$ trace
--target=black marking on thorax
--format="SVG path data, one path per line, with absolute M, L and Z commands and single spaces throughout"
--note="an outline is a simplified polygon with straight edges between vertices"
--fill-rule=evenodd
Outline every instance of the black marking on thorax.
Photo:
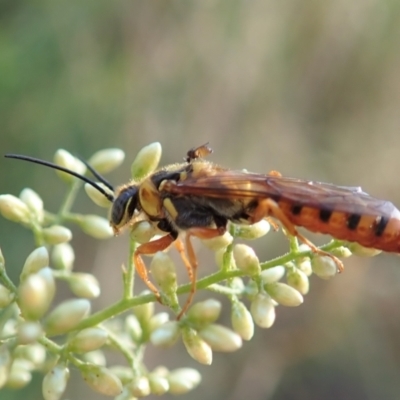
M 377 237 L 381 236 L 385 230 L 386 227 L 389 221 L 389 218 L 382 216 L 380 216 L 376 218 L 375 223 L 373 227 L 374 232 Z

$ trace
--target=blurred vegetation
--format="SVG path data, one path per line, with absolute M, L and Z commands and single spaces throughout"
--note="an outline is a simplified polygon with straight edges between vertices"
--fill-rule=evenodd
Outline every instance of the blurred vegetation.
M 56 149 L 65 148 L 86 158 L 103 147 L 122 147 L 132 158 L 142 146 L 156 140 L 163 144 L 165 164 L 181 160 L 189 148 L 209 141 L 215 151 L 212 160 L 233 167 L 264 172 L 274 168 L 286 175 L 334 182 L 341 185 L 362 185 L 367 192 L 400 204 L 398 173 L 400 166 L 400 115 L 398 111 L 400 96 L 400 2 L 387 0 L 275 2 L 271 1 L 209 0 L 186 2 L 181 0 L 149 1 L 0 1 L 0 153 L 17 152 L 51 160 Z M 398 399 L 400 364 L 400 259 L 383 255 L 370 260 L 358 258 L 347 259 L 345 273 L 330 282 L 313 281 L 306 303 L 296 310 L 281 309 L 277 324 L 270 330 L 257 330 L 255 339 L 236 354 L 217 357 L 211 367 L 202 367 L 203 387 L 190 394 L 190 398 L 269 399 Z M 98 248 L 95 242 L 76 231 L 77 269 L 94 271 L 104 286 L 99 306 L 109 303 L 121 286 L 118 266 L 128 253 L 126 237 L 112 240 Z M 23 187 L 30 186 L 55 208 L 60 203 L 62 187 L 51 171 L 10 160 L 1 159 L 1 193 L 18 194 Z M 26 232 L 2 219 L 0 223 L 0 245 L 9 265 L 15 265 L 15 277 L 34 245 Z M 267 259 L 286 251 L 288 246 L 281 234 L 271 235 L 259 245 L 259 259 Z M 188 357 L 184 350 L 148 352 L 149 364 L 180 365 L 179 357 Z M 40 384 L 37 380 L 24 392 L 1 392 L 0 399 L 40 398 Z M 95 398 L 79 379 L 69 389 L 68 398 Z M 208 251 L 198 247 L 202 274 L 215 267 Z M 127 181 L 129 162 L 112 178 L 115 183 Z M 90 202 L 81 198 L 80 210 L 94 210 Z

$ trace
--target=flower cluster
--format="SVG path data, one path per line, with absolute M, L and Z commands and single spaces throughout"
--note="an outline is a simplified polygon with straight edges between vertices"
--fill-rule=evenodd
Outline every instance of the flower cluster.
M 93 274 L 76 272 L 74 250 L 71 244 L 72 231 L 63 224 L 74 224 L 96 239 L 106 239 L 113 235 L 108 220 L 96 215 L 83 215 L 72 212 L 72 206 L 82 182 L 70 175 L 56 171 L 68 186 L 67 195 L 59 211 L 55 214 L 45 210 L 41 197 L 31 189 L 24 189 L 18 197 L 8 194 L 0 195 L 0 213 L 6 218 L 22 225 L 31 231 L 37 246 L 27 257 L 16 285 L 7 275 L 4 257 L 0 250 L 0 387 L 21 388 L 29 383 L 34 371 L 43 373 L 43 395 L 46 400 L 59 400 L 66 389 L 71 365 L 78 369 L 89 386 L 102 394 L 112 396 L 120 400 L 166 393 L 179 394 L 194 389 L 202 378 L 196 370 L 189 368 L 169 370 L 163 365 L 149 372 L 142 361 L 145 345 L 171 346 L 179 340 L 183 342 L 189 355 L 201 364 L 212 364 L 213 352 L 230 352 L 238 350 L 242 345 L 242 341 L 252 339 L 255 325 L 268 329 L 274 324 L 277 306 L 299 306 L 309 290 L 309 277 L 313 273 L 325 280 L 337 274 L 337 266 L 331 257 L 315 254 L 306 246 L 297 244 L 296 238 L 291 238 L 291 252 L 272 261 L 260 262 L 253 249 L 243 242 L 260 238 L 268 233 L 270 226 L 266 220 L 250 226 L 236 226 L 232 224 L 223 236 L 202 242 L 214 251 L 218 270 L 211 275 L 197 281 L 197 287 L 228 297 L 230 304 L 231 327 L 225 327 L 217 322 L 222 310 L 221 302 L 212 298 L 192 305 L 180 320 L 171 319 L 167 312 L 154 313 L 155 296 L 149 292 L 134 295 L 132 284 L 135 265 L 127 265 L 123 273 L 124 290 L 118 302 L 91 315 L 91 300 L 99 296 L 101 292 L 99 283 Z M 164 304 L 177 314 L 180 310 L 179 295 L 190 291 L 190 284 L 178 286 L 174 262 L 165 251 L 154 255 L 150 266 L 152 277 L 160 290 Z M 132 165 L 132 177 L 138 179 L 156 170 L 161 154 L 161 147 L 157 142 L 141 150 Z M 100 173 L 106 173 L 121 165 L 125 154 L 119 149 L 107 149 L 94 154 L 88 163 Z M 157 233 L 148 221 L 140 221 L 133 228 L 131 235 L 131 254 L 138 244 L 152 240 Z M 375 251 L 334 241 L 321 247 L 340 258 L 359 252 L 365 255 L 374 255 Z M 59 150 L 55 156 L 55 163 L 80 174 L 86 174 L 86 165 L 64 150 Z M 53 305 L 58 279 L 67 282 L 73 296 L 57 305 Z M 125 365 L 108 365 L 103 348 L 110 348 L 122 354 L 126 361 Z M 110 207 L 110 202 L 91 186 L 85 185 L 85 191 L 98 206 Z

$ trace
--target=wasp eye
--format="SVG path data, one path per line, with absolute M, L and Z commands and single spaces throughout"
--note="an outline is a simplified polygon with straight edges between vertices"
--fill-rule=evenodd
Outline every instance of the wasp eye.
M 122 190 L 115 199 L 112 207 L 111 214 L 110 222 L 113 227 L 119 228 L 129 222 L 133 215 L 137 207 L 138 199 L 138 190 L 136 186 L 131 186 Z

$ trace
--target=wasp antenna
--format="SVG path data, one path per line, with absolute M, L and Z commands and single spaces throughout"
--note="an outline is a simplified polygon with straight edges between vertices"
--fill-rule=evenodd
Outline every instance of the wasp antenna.
M 76 177 L 89 184 L 105 196 L 109 201 L 114 202 L 114 196 L 105 190 L 95 182 L 85 176 L 63 167 L 53 163 L 43 160 L 28 156 L 21 155 L 15 154 L 7 154 L 3 157 L 9 158 L 27 161 L 52 168 L 66 173 Z M 93 173 L 92 168 L 88 169 Z
M 80 157 L 77 158 L 83 163 L 92 174 L 95 177 L 108 188 L 112 191 L 114 192 L 114 188 L 110 182 L 106 180 L 103 176 L 92 167 L 87 161 Z

